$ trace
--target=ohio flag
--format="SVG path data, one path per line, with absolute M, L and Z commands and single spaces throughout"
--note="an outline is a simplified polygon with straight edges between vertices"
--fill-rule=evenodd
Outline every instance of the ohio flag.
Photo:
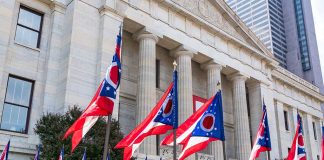
M 5 146 L 3 151 L 2 152 L 0 156 L 0 160 L 8 160 L 9 149 L 10 145 L 10 141 L 9 140 L 6 146 Z
M 87 159 L 86 152 L 86 147 L 84 150 L 84 153 L 82 157 L 82 160 L 86 160 Z
M 115 148 L 124 148 L 124 155 L 123 160 L 130 160 L 132 156 L 135 151 L 139 146 L 145 137 L 152 135 L 157 135 L 166 133 L 167 131 L 177 127 L 178 123 L 177 124 L 178 119 L 177 112 L 178 105 L 177 100 L 177 73 L 178 72 L 174 71 L 173 81 L 157 104 L 153 109 L 149 115 L 128 135 L 117 144 Z
M 271 144 L 269 128 L 267 116 L 267 112 L 265 104 L 263 104 L 263 113 L 261 123 L 260 123 L 256 139 L 253 146 L 251 154 L 249 160 L 253 160 L 257 158 L 261 152 L 268 151 L 272 150 L 271 149 Z
M 85 135 L 96 122 L 100 116 L 107 116 L 112 114 L 115 103 L 116 96 L 118 87 L 119 87 L 121 75 L 120 46 L 121 48 L 121 27 L 119 33 L 117 37 L 117 42 L 114 56 L 113 57 L 111 65 L 107 70 L 106 76 L 100 85 L 91 101 L 89 105 L 82 114 L 66 132 L 63 139 L 65 139 L 71 134 L 73 134 L 72 139 L 72 153 L 75 148 L 79 143 Z
M 36 155 L 35 153 L 34 160 L 39 160 L 40 158 L 40 154 L 39 156 L 40 152 L 40 145 L 38 145 L 37 148 Z
M 196 112 L 191 116 L 182 124 L 178 127 L 176 134 L 176 143 L 183 145 L 183 150 L 179 156 L 178 160 L 183 160 L 187 157 L 196 152 L 202 150 L 207 147 L 208 143 L 214 141 L 219 140 L 224 141 L 225 139 L 224 133 L 223 118 L 222 102 L 221 91 L 218 91 L 215 96 L 211 98 Z M 173 146 L 173 134 L 169 134 L 162 142 L 162 145 L 168 145 Z
M 297 117 L 297 127 L 295 135 L 290 151 L 286 160 L 306 160 L 306 155 L 304 142 L 303 137 L 302 120 L 298 112 Z
M 322 152 L 322 160 L 324 160 L 324 126 L 322 126 L 322 144 L 321 148 Z
M 60 153 L 58 160 L 64 160 L 64 147 L 62 147 Z

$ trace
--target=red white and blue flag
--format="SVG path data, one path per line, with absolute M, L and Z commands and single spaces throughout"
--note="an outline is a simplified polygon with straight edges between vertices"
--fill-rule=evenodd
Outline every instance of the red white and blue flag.
M 60 153 L 58 160 L 64 160 L 64 147 L 62 147 Z
M 324 126 L 322 126 L 322 160 L 324 160 Z
M 107 154 L 107 159 L 105 160 L 111 160 L 109 151 Z
M 40 154 L 39 156 L 40 150 L 40 145 L 38 145 L 37 148 L 36 155 L 35 153 L 34 160 L 39 160 L 40 158 Z
M 0 160 L 8 160 L 8 157 L 10 145 L 10 141 L 8 141 L 7 145 L 5 147 L 0 156 Z
M 116 98 L 117 90 L 119 86 L 121 77 L 121 61 L 120 56 L 121 56 L 120 52 L 121 42 L 121 27 L 119 33 L 117 37 L 117 42 L 114 56 L 113 57 L 111 66 L 107 70 L 106 76 L 100 85 L 91 101 L 89 105 L 82 114 L 66 132 L 63 139 L 66 139 L 69 135 L 73 134 L 72 139 L 72 153 L 75 148 L 90 129 L 96 122 L 100 116 L 107 116 L 112 114 L 115 103 Z
M 86 152 L 86 147 L 84 150 L 84 153 L 82 157 L 82 160 L 86 160 L 87 159 Z
M 303 137 L 302 120 L 298 112 L 297 117 L 297 127 L 295 137 L 294 137 L 292 145 L 287 158 L 285 159 L 288 160 L 306 160 L 306 154 L 304 142 Z
M 178 114 L 177 82 L 177 73 L 178 72 L 174 71 L 173 81 L 157 104 L 153 109 L 149 115 L 128 135 L 117 144 L 115 148 L 124 148 L 124 155 L 123 160 L 130 160 L 132 156 L 135 151 L 146 137 L 151 135 L 155 135 L 164 134 L 168 131 L 174 128 L 177 128 L 178 124 Z
M 178 159 L 183 160 L 187 157 L 196 152 L 202 150 L 207 147 L 208 143 L 214 141 L 219 140 L 224 141 L 225 139 L 224 133 L 223 118 L 222 102 L 221 91 L 218 91 L 215 96 L 212 97 L 191 116 L 182 124 L 178 127 L 176 134 L 176 143 L 183 145 L 183 149 Z M 162 145 L 168 145 L 173 146 L 173 132 L 162 141 Z
M 266 104 L 263 104 L 263 113 L 261 123 L 260 123 L 256 139 L 253 146 L 251 154 L 249 160 L 254 160 L 258 157 L 260 153 L 266 151 L 270 151 L 271 149 L 271 144 L 269 128 L 267 116 Z

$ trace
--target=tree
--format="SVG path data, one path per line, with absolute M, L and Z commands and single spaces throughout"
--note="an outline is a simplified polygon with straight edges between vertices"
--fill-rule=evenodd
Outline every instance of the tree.
M 35 132 L 39 137 L 41 141 L 41 150 L 40 155 L 42 159 L 57 159 L 61 149 L 64 145 L 65 159 L 81 159 L 85 147 L 87 151 L 87 155 L 88 159 L 95 160 L 101 160 L 102 158 L 104 142 L 106 122 L 103 118 L 99 118 L 96 124 L 91 128 L 82 141 L 77 147 L 73 153 L 71 153 L 71 136 L 65 140 L 61 140 L 66 131 L 75 121 L 82 113 L 81 109 L 76 106 L 73 106 L 63 115 L 56 113 L 48 113 L 40 118 L 37 123 L 34 129 Z M 119 150 L 112 148 L 123 138 L 118 121 L 112 119 L 110 136 L 109 143 L 111 159 L 116 160 L 122 159 L 122 150 Z

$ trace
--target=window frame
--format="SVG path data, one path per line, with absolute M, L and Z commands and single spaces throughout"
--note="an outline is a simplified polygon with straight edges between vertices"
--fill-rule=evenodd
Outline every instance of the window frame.
M 156 84 L 155 87 L 158 88 L 160 88 L 160 65 L 161 63 L 159 59 L 156 59 L 156 64 L 155 65 L 156 69 L 155 67 L 156 71 L 156 78 L 155 76 L 156 80 Z
M 16 43 L 26 46 L 40 49 L 41 38 L 42 34 L 43 22 L 44 17 L 44 13 L 40 12 L 39 12 L 36 10 L 26 6 L 22 4 L 19 7 L 18 16 L 16 24 L 15 34 L 14 39 L 15 43 Z M 17 31 L 18 26 L 22 27 L 23 28 L 27 29 L 31 31 L 37 32 L 38 34 L 37 40 L 37 44 L 36 47 L 35 46 L 31 46 L 27 44 L 23 44 L 19 42 L 16 41 Z M 23 9 L 29 12 L 39 16 L 41 17 L 40 21 L 40 25 L 39 30 L 36 30 L 34 29 L 19 23 L 20 13 L 21 9 Z
M 318 138 L 316 128 L 316 124 L 313 120 L 312 125 L 314 137 L 314 139 L 316 142 Z
M 285 129 L 286 131 L 290 131 L 289 120 L 289 119 L 288 115 L 289 117 L 288 112 L 287 110 L 283 110 L 284 118 L 285 125 Z
M 24 77 L 19 76 L 11 74 L 9 74 L 8 77 L 6 87 L 5 95 L 3 104 L 1 117 L 0 130 L 12 132 L 16 133 L 27 134 L 28 132 L 30 117 L 31 110 L 32 106 L 32 102 L 34 90 L 35 82 L 34 80 L 28 79 Z M 1 128 L 2 119 L 4 110 L 4 105 L 7 104 L 8 104 L 20 107 L 27 108 L 27 114 L 26 118 L 25 131 L 23 132 L 16 131 L 4 129 Z M 31 91 L 29 99 L 29 106 L 25 106 L 20 104 L 16 104 L 11 102 L 6 102 L 7 93 L 8 89 L 9 79 L 12 78 L 24 81 L 31 83 Z

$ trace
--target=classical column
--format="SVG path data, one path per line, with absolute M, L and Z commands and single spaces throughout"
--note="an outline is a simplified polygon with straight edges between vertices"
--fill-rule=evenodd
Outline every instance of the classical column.
M 218 82 L 221 83 L 221 71 L 222 67 L 220 64 L 216 64 L 216 63 L 212 61 L 205 64 L 204 63 L 203 67 L 206 71 L 207 69 L 207 94 L 208 98 L 214 96 L 217 91 L 217 86 Z M 208 149 L 207 148 L 208 153 L 214 156 L 215 156 L 215 160 L 224 160 L 223 143 L 222 141 L 217 141 L 209 144 Z
M 194 52 L 182 48 L 175 51 L 174 52 L 177 60 L 178 66 L 178 94 L 179 114 L 179 124 L 183 123 L 189 116 L 193 114 L 193 102 L 192 95 L 193 97 L 192 88 L 192 69 L 191 60 L 193 56 Z
M 140 31 L 135 37 L 139 42 L 139 67 L 138 76 L 137 99 L 136 120 L 136 124 L 139 124 L 149 113 L 156 104 L 156 87 L 155 83 L 156 73 L 155 65 L 156 61 L 156 44 L 159 38 L 155 35 L 150 33 Z M 146 139 L 141 145 L 139 151 L 146 154 L 155 155 L 156 153 L 156 141 L 155 137 L 151 136 Z
M 306 153 L 307 159 L 317 159 L 315 149 L 316 143 L 314 141 L 315 139 L 313 129 L 313 123 L 312 125 L 313 120 L 312 115 L 305 113 L 304 112 L 304 116 L 302 118 L 303 122 L 304 138 L 304 142 L 306 149 Z
M 249 100 L 250 115 L 251 130 L 252 140 L 253 140 L 252 143 L 254 143 L 255 138 L 257 134 L 259 125 L 262 117 L 263 111 L 262 109 L 263 103 L 262 101 L 263 97 L 268 95 L 262 95 L 262 90 L 261 85 L 263 85 L 261 82 L 257 81 L 256 81 L 248 84 L 247 83 Z M 266 154 L 266 152 L 263 152 L 259 154 L 259 159 L 267 159 Z
M 247 160 L 249 157 L 251 150 L 251 144 L 249 130 L 249 125 L 248 114 L 246 96 L 245 82 L 247 78 L 247 77 L 237 73 L 229 77 L 230 79 L 233 83 L 233 91 L 232 89 L 233 95 L 233 103 L 235 123 L 234 127 L 235 127 L 236 150 L 236 158 L 239 160 Z

